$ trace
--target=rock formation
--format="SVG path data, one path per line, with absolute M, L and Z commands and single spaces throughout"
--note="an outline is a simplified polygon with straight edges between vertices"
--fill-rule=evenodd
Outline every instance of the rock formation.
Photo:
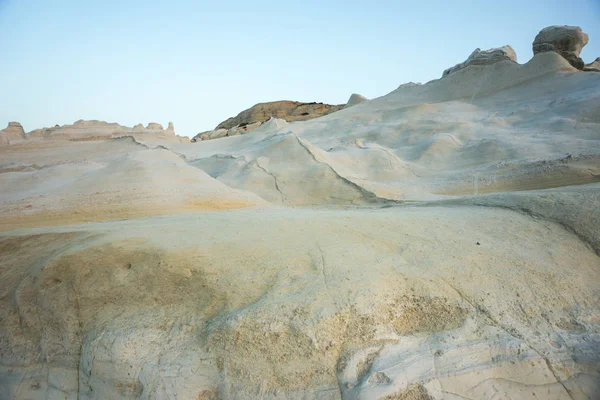
M 478 48 L 474 50 L 468 58 L 463 62 L 445 70 L 442 76 L 446 76 L 457 71 L 465 68 L 471 65 L 488 65 L 503 61 L 508 61 L 517 62 L 517 56 L 514 50 L 511 46 L 507 45 L 499 48 L 494 48 L 482 51 Z
M 351 95 L 347 103 L 344 108 L 348 108 L 352 106 L 369 100 L 367 98 L 359 94 L 354 93 L 354 94 Z
M 22 141 L 27 139 L 23 128 L 21 124 L 17 122 L 9 122 L 7 128 L 0 131 L 0 145 L 7 145 L 16 142 Z
M 276 102 L 259 103 L 250 108 L 243 111 L 235 117 L 232 117 L 222 122 L 212 131 L 201 132 L 192 138 L 192 142 L 203 140 L 220 138 L 227 136 L 234 136 L 247 133 L 259 127 L 271 118 L 275 118 L 282 119 L 289 122 L 300 121 L 304 121 L 320 117 L 342 109 L 346 105 L 332 105 L 321 103 L 306 103 L 291 101 L 274 101 Z
M 584 70 L 584 71 L 599 72 L 600 72 L 600 57 L 598 57 L 591 63 L 585 65 Z
M 283 119 L 289 122 L 313 119 L 342 109 L 344 105 L 332 105 L 321 103 L 306 103 L 291 101 L 274 101 L 276 102 L 261 103 L 257 104 L 250 108 L 241 112 L 235 117 L 229 118 L 218 125 L 215 129 L 228 129 L 245 124 L 247 125 L 258 122 L 265 122 L 271 117 Z
M 158 131 L 162 132 L 164 129 L 162 125 L 158 123 L 153 122 L 149 122 L 146 128 L 147 131 Z
M 94 120 L 79 120 L 70 125 L 56 126 L 52 128 L 43 128 L 32 131 L 27 135 L 31 138 L 61 139 L 72 140 L 97 140 L 130 135 L 141 134 L 164 135 L 171 136 L 175 135 L 174 127 L 172 122 L 170 122 L 168 128 L 164 129 L 160 123 L 151 122 L 145 127 L 140 123 L 131 128 L 117 123 L 109 123 L 104 121 Z
M 572 66 L 580 70 L 584 69 L 584 62 L 579 56 L 582 49 L 588 42 L 589 39 L 587 34 L 583 32 L 581 28 L 576 26 L 556 26 L 547 27 L 541 30 L 535 38 L 532 46 L 534 55 L 539 53 L 552 51 L 556 52 L 566 59 Z
M 422 85 L 402 85 L 391 93 L 325 117 L 293 124 L 273 117 L 249 135 L 190 146 L 168 135 L 151 133 L 145 126 L 128 127 L 87 120 L 53 130 L 71 141 L 31 139 L 24 145 L 0 146 L 0 399 L 289 399 L 351 400 L 545 399 L 600 399 L 600 73 L 581 73 L 556 51 L 540 52 L 525 64 L 503 61 L 492 65 L 472 66 Z M 241 123 L 203 134 L 208 138 L 237 133 L 253 125 Z M 86 141 L 72 139 L 110 132 L 110 140 Z

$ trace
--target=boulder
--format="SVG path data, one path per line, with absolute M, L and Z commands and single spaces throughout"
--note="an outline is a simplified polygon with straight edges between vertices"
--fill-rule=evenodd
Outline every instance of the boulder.
M 582 49 L 588 42 L 589 38 L 587 34 L 583 32 L 581 28 L 576 26 L 560 26 L 556 25 L 547 27 L 541 30 L 535 38 L 532 46 L 534 55 L 539 53 L 553 51 L 558 53 L 570 63 L 574 67 L 580 70 L 584 69 L 585 65 L 583 61 L 579 56 Z
M 363 102 L 368 100 L 367 98 L 359 94 L 353 93 L 350 97 L 347 103 L 344 108 L 347 108 L 352 106 Z
M 482 50 L 478 48 L 474 50 L 471 54 L 465 61 L 445 70 L 442 76 L 443 77 L 472 65 L 490 65 L 502 61 L 508 61 L 517 62 L 517 57 L 516 53 L 512 47 L 508 45 L 498 48 L 494 48 L 486 50 Z
M 586 71 L 596 72 L 600 72 L 600 57 L 598 57 L 591 63 L 585 65 L 583 70 Z

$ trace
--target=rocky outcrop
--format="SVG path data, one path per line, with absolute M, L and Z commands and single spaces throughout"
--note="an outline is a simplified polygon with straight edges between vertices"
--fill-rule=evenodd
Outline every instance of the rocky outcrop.
M 597 57 L 592 63 L 586 64 L 583 70 L 586 71 L 596 72 L 600 72 L 600 57 Z
M 153 122 L 149 122 L 146 128 L 146 130 L 153 131 L 163 131 L 164 129 L 162 125 L 158 123 Z
M 508 61 L 517 62 L 517 57 L 516 53 L 512 47 L 508 45 L 498 48 L 494 48 L 483 51 L 477 47 L 465 61 L 445 70 L 443 73 L 443 77 L 472 65 L 488 65 L 503 61 Z
M 0 145 L 9 145 L 9 144 L 27 139 L 23 128 L 21 124 L 17 122 L 9 122 L 7 128 L 0 131 Z
M 258 122 L 266 122 L 270 117 L 283 119 L 289 122 L 313 119 L 342 109 L 345 105 L 332 105 L 321 103 L 306 103 L 291 101 L 274 101 L 276 102 L 260 103 L 248 109 L 243 111 L 236 116 L 228 119 L 219 124 L 215 129 L 229 129 L 244 124 L 248 125 Z
M 166 128 L 165 133 L 172 134 L 174 135 L 175 133 L 174 126 L 173 122 L 169 122 L 168 125 L 167 130 Z
M 359 94 L 353 93 L 350 97 L 345 107 L 343 108 L 348 108 L 350 107 L 368 100 L 367 98 Z
M 306 103 L 291 101 L 274 101 L 276 102 L 261 103 L 257 104 L 250 108 L 239 113 L 236 117 L 232 117 L 220 123 L 214 130 L 202 132 L 192 138 L 192 142 L 229 136 L 234 136 L 247 133 L 259 127 L 270 119 L 273 118 L 281 119 L 289 122 L 310 120 L 316 118 L 329 114 L 344 108 L 346 105 L 332 105 L 321 103 Z
M 583 61 L 579 56 L 582 49 L 588 42 L 589 38 L 587 34 L 583 32 L 581 28 L 576 26 L 550 26 L 541 30 L 535 38 L 532 46 L 534 55 L 539 53 L 553 51 L 558 53 L 570 63 L 574 67 L 580 70 L 584 69 L 585 65 Z

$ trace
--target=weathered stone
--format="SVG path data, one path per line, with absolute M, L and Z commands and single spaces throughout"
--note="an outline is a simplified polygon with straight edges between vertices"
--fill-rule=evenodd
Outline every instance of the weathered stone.
M 213 131 L 203 132 L 196 135 L 192 140 L 197 141 L 201 140 L 201 135 L 208 134 L 211 139 L 226 136 L 235 136 L 247 133 L 261 126 L 272 118 L 282 119 L 288 122 L 309 120 L 323 116 L 339 110 L 345 107 L 345 105 L 332 105 L 321 103 L 306 103 L 290 101 L 277 101 L 266 103 L 260 103 L 250 108 L 239 113 L 236 117 L 232 117 L 220 123 Z M 226 134 L 216 132 L 222 129 L 226 129 Z
M 468 58 L 463 62 L 445 70 L 443 73 L 443 77 L 472 65 L 488 65 L 503 61 L 508 61 L 517 62 L 517 57 L 516 53 L 512 47 L 508 45 L 498 48 L 494 48 L 482 51 L 478 48 L 474 50 Z
M 257 104 L 250 108 L 241 112 L 235 117 L 230 118 L 218 125 L 216 129 L 224 128 L 228 129 L 245 124 L 251 124 L 257 122 L 265 122 L 271 117 L 284 119 L 289 122 L 296 121 L 302 121 L 316 118 L 342 109 L 345 105 L 332 105 L 321 103 L 306 103 L 291 101 L 274 101 L 276 102 L 261 103 Z
M 164 129 L 162 125 L 158 123 L 151 122 L 147 125 L 146 129 L 149 130 L 156 131 L 158 130 L 163 131 Z
M 592 63 L 586 64 L 583 70 L 585 71 L 596 72 L 600 72 L 600 57 L 597 57 Z
M 557 52 L 564 58 L 574 67 L 582 71 L 585 65 L 583 61 L 579 56 L 582 49 L 588 42 L 589 38 L 587 34 L 583 32 L 581 28 L 576 26 L 560 26 L 556 25 L 547 27 L 541 30 L 535 38 L 532 46 L 534 55 L 539 53 L 551 51 Z
M 21 141 L 27 139 L 23 128 L 21 124 L 17 122 L 9 122 L 7 128 L 0 131 L 0 145 L 7 145 L 12 143 L 16 141 Z

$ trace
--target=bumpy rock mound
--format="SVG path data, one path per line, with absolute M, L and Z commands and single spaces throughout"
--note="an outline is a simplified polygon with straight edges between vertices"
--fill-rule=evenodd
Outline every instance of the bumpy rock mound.
M 445 70 L 442 76 L 446 76 L 452 73 L 472 65 L 488 65 L 503 61 L 510 61 L 517 62 L 517 57 L 516 53 L 512 47 L 508 45 L 498 48 L 494 48 L 482 51 L 478 48 L 474 50 L 468 58 L 463 62 Z
M 24 130 L 20 123 L 16 122 L 9 122 L 7 128 L 0 131 L 0 145 L 7 145 L 12 142 L 17 141 L 26 140 L 26 138 Z
M 550 26 L 541 30 L 535 38 L 533 44 L 533 51 L 534 55 L 539 53 L 551 51 L 557 52 L 567 60 L 574 67 L 580 70 L 584 70 L 584 62 L 579 56 L 582 49 L 588 42 L 589 39 L 587 34 L 583 32 L 581 28 L 576 26 L 568 26 Z

